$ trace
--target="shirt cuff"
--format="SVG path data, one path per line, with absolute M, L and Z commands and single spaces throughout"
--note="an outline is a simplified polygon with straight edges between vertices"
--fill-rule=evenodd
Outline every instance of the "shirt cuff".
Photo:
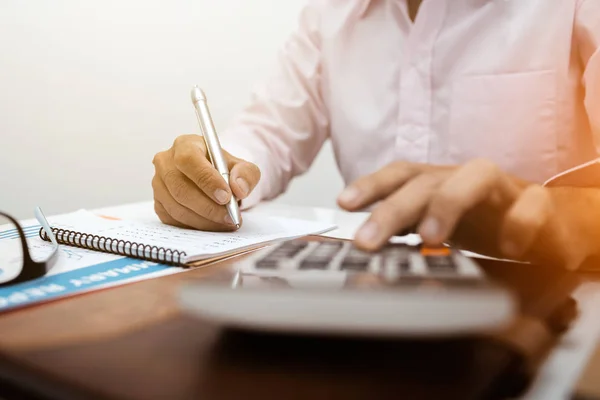
M 595 187 L 600 188 L 600 159 L 596 159 L 567 170 L 556 175 L 547 180 L 543 185 L 545 187 L 555 187 L 562 186 L 588 188 Z

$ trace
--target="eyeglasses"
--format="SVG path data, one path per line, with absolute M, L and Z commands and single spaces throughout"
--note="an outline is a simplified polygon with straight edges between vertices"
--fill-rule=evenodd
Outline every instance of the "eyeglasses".
M 51 244 L 36 247 L 35 255 L 42 259 L 34 260 L 31 256 L 30 247 L 27 242 L 27 238 L 37 236 L 40 227 L 36 225 L 23 227 L 10 215 L 0 212 L 0 287 L 32 280 L 45 276 L 57 262 L 59 245 L 41 209 L 38 206 L 35 210 L 36 219 L 50 238 Z

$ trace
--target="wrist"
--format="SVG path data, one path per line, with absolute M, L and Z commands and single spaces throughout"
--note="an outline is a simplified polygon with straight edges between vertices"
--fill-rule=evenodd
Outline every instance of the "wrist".
M 573 270 L 581 268 L 591 260 L 600 255 L 600 248 L 596 243 L 596 238 L 600 237 L 600 190 L 578 188 L 559 187 L 548 189 L 551 195 L 554 211 L 551 219 L 540 233 L 536 246 L 534 260 L 546 263 L 558 264 L 568 269 Z

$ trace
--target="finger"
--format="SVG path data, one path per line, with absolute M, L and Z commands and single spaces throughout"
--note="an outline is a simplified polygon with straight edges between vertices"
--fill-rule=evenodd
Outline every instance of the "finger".
M 260 169 L 255 164 L 242 160 L 235 163 L 230 172 L 230 185 L 234 195 L 239 199 L 244 199 L 249 195 L 259 182 L 261 175 Z
M 204 193 L 197 188 L 187 177 L 177 170 L 168 170 L 163 175 L 162 180 L 168 191 L 176 202 L 206 219 L 221 224 L 228 224 L 233 225 L 233 222 L 224 206 L 217 204 Z
M 422 172 L 421 164 L 417 164 L 402 162 L 396 162 L 389 165 L 372 174 L 359 178 L 345 189 L 338 198 L 338 205 L 344 209 L 350 211 L 354 211 L 365 207 L 379 200 L 388 196 L 414 177 Z
M 205 193 L 210 198 L 215 202 L 222 205 L 229 202 L 231 195 L 231 191 L 224 179 L 211 163 L 207 157 L 207 152 L 204 140 L 201 136 L 191 135 L 189 136 L 182 136 L 176 139 L 173 149 L 173 161 L 177 169 L 185 175 L 188 179 Z M 228 153 L 224 152 L 224 157 L 229 157 Z
M 550 218 L 552 213 L 551 199 L 546 189 L 537 185 L 531 185 L 525 189 L 506 214 L 504 220 L 500 235 L 500 248 L 504 255 L 509 258 L 520 259 L 531 247 L 542 228 Z
M 162 181 L 173 198 L 180 204 L 193 211 L 197 214 L 207 219 L 218 223 L 233 224 L 225 206 L 217 204 L 203 192 L 178 170 L 174 169 L 163 171 Z
M 354 211 L 365 207 L 388 196 L 417 175 L 424 173 L 443 173 L 451 170 L 455 167 L 442 165 L 437 165 L 403 162 L 402 161 L 390 164 L 378 171 L 374 173 L 358 179 L 342 192 L 338 198 L 338 205 L 343 208 L 350 211 Z
M 155 197 L 155 201 L 158 201 L 169 216 L 180 224 L 200 230 L 219 231 L 229 231 L 235 229 L 233 222 L 227 224 L 224 217 L 217 221 L 212 220 L 178 202 L 174 197 L 167 187 L 165 183 L 161 180 L 159 176 L 155 176 L 152 182 Z M 216 207 L 222 207 L 224 210 L 224 214 L 228 216 L 227 212 L 223 206 L 218 206 L 209 199 L 205 197 L 203 202 L 211 203 Z M 177 226 L 177 224 L 171 224 Z
M 429 203 L 429 199 L 440 182 L 440 176 L 435 174 L 422 174 L 406 184 L 383 201 L 376 207 L 367 221 L 358 232 L 355 238 L 357 247 L 367 250 L 376 250 L 382 246 L 394 235 L 417 223 Z
M 512 202 L 518 195 L 519 191 L 509 180 L 507 176 L 492 163 L 486 160 L 475 160 L 460 168 L 443 183 L 432 197 L 426 213 L 419 227 L 418 231 L 425 243 L 429 245 L 440 245 L 450 238 L 458 222 L 464 215 L 468 211 L 489 197 L 495 197 L 505 202 Z
M 154 208 L 155 212 L 160 220 L 162 222 L 166 224 L 178 227 L 187 229 L 191 228 L 191 227 L 181 223 L 170 216 L 160 201 L 155 198 L 154 201 Z

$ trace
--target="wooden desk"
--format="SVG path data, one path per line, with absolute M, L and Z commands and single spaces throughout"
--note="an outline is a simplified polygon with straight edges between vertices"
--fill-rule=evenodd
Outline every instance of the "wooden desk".
M 474 398 L 491 379 L 486 367 L 491 362 L 502 360 L 503 355 L 493 346 L 481 347 L 481 340 L 449 340 L 445 342 L 376 342 L 267 336 L 227 332 L 209 322 L 192 319 L 180 314 L 174 296 L 181 283 L 217 271 L 231 271 L 232 260 L 218 265 L 93 293 L 3 315 L 0 319 L 0 376 L 7 376 L 59 398 L 90 399 L 267 399 L 274 398 L 297 399 L 395 399 L 401 397 L 413 399 L 457 399 Z M 26 398 L 22 392 L 17 398 Z

